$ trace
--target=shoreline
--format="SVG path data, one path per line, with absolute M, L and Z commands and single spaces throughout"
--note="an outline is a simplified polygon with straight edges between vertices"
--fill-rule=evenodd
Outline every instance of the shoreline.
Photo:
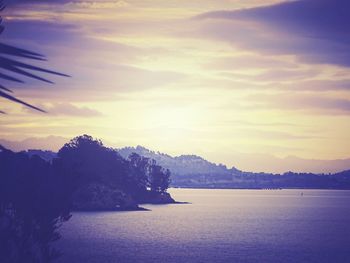
M 340 188 L 282 188 L 241 188 L 223 187 L 171 187 L 168 189 L 197 189 L 216 190 L 331 190 L 350 191 L 350 188 L 344 188 L 346 189 Z
M 131 208 L 125 208 L 107 209 L 98 209 L 92 210 L 94 209 L 88 210 L 80 210 L 76 209 L 71 211 L 72 213 L 79 212 L 85 212 L 87 213 L 92 212 L 96 213 L 97 212 L 123 212 L 142 211 L 152 211 L 151 209 L 145 208 L 142 206 L 137 206 L 139 207 Z M 153 205 L 157 206 L 166 205 L 170 205 L 189 204 L 193 204 L 190 202 L 174 201 L 176 202 L 162 203 L 141 203 L 138 205 Z

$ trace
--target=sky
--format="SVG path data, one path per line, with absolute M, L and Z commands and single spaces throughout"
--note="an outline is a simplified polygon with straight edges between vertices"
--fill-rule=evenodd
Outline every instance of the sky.
M 69 78 L 42 74 L 53 81 L 54 85 L 27 79 L 25 84 L 5 84 L 14 90 L 17 97 L 46 110 L 46 114 L 0 99 L 1 107 L 7 114 L 0 116 L 0 139 L 19 141 L 28 138 L 65 138 L 69 139 L 80 134 L 89 134 L 103 140 L 106 145 L 117 147 L 141 145 L 151 149 L 174 155 L 196 154 L 217 163 L 241 167 L 235 156 L 242 154 L 246 170 L 257 171 L 261 168 L 255 158 L 263 155 L 283 158 L 294 156 L 299 158 L 329 160 L 350 158 L 350 15 L 350 2 L 346 0 L 302 0 L 298 1 L 262 0 L 198 0 L 191 1 L 137 0 L 96 1 L 61 0 L 17 0 L 9 3 L 3 14 L 5 30 L 1 36 L 1 42 L 45 54 L 49 61 L 33 64 L 71 75 Z M 57 144 L 53 140 L 46 148 L 57 150 Z M 273 171 L 275 159 L 271 159 L 268 171 Z

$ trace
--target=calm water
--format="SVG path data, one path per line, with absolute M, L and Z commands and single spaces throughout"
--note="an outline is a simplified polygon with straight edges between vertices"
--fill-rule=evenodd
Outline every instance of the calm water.
M 146 205 L 153 211 L 145 212 L 108 212 L 74 213 L 72 219 L 63 226 L 61 230 L 63 237 L 58 244 L 64 255 L 58 262 L 100 263 L 119 262 L 255 262 L 350 262 L 350 191 L 319 190 L 235 190 L 171 189 L 171 193 L 176 200 L 192 202 L 192 204 L 164 205 Z

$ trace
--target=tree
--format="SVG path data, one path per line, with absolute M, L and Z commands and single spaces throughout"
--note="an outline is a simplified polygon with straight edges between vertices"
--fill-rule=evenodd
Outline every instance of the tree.
M 112 187 L 116 187 L 121 188 L 126 187 L 126 179 L 128 171 L 128 163 L 115 150 L 105 147 L 101 141 L 102 140 L 95 139 L 91 136 L 84 134 L 85 135 L 78 136 L 74 138 L 60 149 L 58 153 L 58 157 L 66 168 L 71 171 L 74 177 L 79 185 L 89 183 L 93 181 L 98 181 L 109 185 Z
M 122 158 L 116 150 L 104 146 L 102 142 L 88 135 L 82 135 L 74 138 L 60 149 L 58 153 L 58 158 L 66 169 L 70 171 L 74 179 L 76 187 L 73 198 L 73 208 L 80 210 L 114 210 L 118 208 L 123 208 L 128 209 L 137 208 L 136 200 L 136 196 L 142 192 L 144 188 L 142 181 L 141 183 L 142 173 L 137 166 L 133 167 L 129 161 Z M 136 159 L 133 159 L 136 165 Z
M 49 262 L 61 254 L 50 245 L 60 237 L 58 230 L 61 224 L 70 218 L 71 199 L 72 189 L 69 176 L 61 172 L 59 163 L 51 164 L 36 156 L 30 157 L 24 153 L 14 153 L 0 146 L 0 249 L 0 261 L 5 263 L 9 262 L 13 263 L 28 262 Z
M 139 155 L 135 153 L 131 153 L 128 158 L 131 175 L 132 179 L 134 177 L 135 189 L 138 193 L 147 191 L 148 178 L 149 162 L 149 158 L 144 157 Z
M 170 176 L 171 174 L 169 169 L 165 169 L 162 167 L 156 164 L 157 163 L 153 160 L 151 163 L 150 167 L 149 176 L 149 184 L 152 192 L 158 192 L 162 193 L 166 192 L 167 188 L 169 187 L 170 181 Z

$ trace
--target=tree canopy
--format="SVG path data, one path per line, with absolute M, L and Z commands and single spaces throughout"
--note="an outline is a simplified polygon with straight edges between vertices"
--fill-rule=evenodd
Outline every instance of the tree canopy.
M 48 163 L 37 156 L 30 157 L 24 153 L 14 153 L 3 148 L 0 151 L 0 251 L 0 262 L 48 262 L 55 258 L 60 254 L 49 245 L 60 237 L 58 230 L 60 224 L 66 221 L 70 218 L 71 199 L 72 189 L 69 174 L 63 173 L 59 162 Z

